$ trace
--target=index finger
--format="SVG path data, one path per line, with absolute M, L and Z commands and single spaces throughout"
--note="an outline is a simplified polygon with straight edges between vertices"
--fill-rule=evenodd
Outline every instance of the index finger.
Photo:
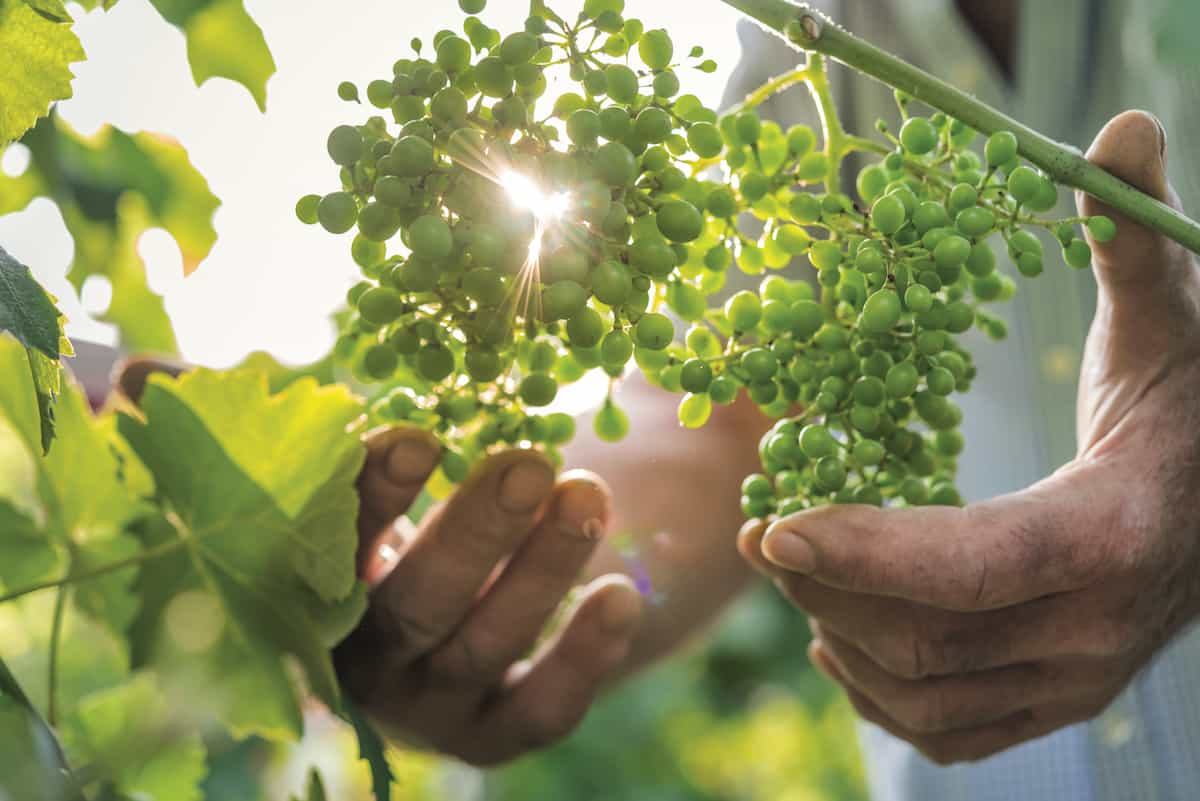
M 1094 548 L 1088 548 L 1087 538 L 1102 530 L 1106 498 L 1120 498 L 1118 487 L 1106 488 L 1106 480 L 1092 471 L 1077 470 L 1060 474 L 1022 492 L 963 509 L 951 507 L 929 507 L 886 510 L 868 506 L 828 506 L 785 517 L 770 528 L 763 543 L 763 556 L 780 567 L 809 577 L 823 584 L 852 592 L 895 597 L 949 610 L 972 611 L 1005 607 L 1050 594 L 1078 589 L 1086 583 Z

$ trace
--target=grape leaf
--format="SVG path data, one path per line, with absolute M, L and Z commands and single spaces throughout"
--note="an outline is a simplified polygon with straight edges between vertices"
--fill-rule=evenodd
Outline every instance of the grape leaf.
M 249 90 L 260 110 L 265 111 L 267 81 L 275 71 L 275 63 L 260 28 L 246 12 L 242 0 L 150 0 L 164 19 L 179 28 L 186 36 L 189 61 L 195 82 L 200 86 L 211 77 L 224 77 L 239 83 Z
M 200 370 L 176 380 L 153 376 L 141 401 L 145 421 L 122 414 L 117 428 L 156 478 L 158 492 L 170 511 L 145 537 L 148 548 L 159 555 L 146 563 L 140 585 L 144 608 L 133 635 L 137 657 L 159 666 L 238 734 L 256 733 L 273 738 L 299 735 L 301 712 L 282 657 L 291 655 L 300 663 L 312 692 L 336 709 L 339 697 L 328 650 L 351 630 L 365 609 L 365 588 L 353 576 L 357 503 L 354 485 L 364 455 L 357 433 L 362 408 L 344 388 L 321 388 L 311 379 L 300 380 L 278 395 L 269 396 L 266 376 L 252 371 L 217 372 Z
M 49 573 L 58 562 L 56 551 L 43 535 L 41 529 L 45 519 L 45 513 L 36 487 L 37 467 L 34 456 L 21 436 L 7 419 L 0 417 L 0 587 L 26 587 Z
M 343 703 L 343 718 L 351 724 L 355 733 L 359 747 L 359 758 L 367 763 L 371 777 L 372 791 L 375 801 L 391 801 L 391 788 L 395 778 L 386 755 L 386 744 L 374 727 L 357 708 L 347 701 Z
M 62 555 L 68 550 L 74 555 L 68 569 L 76 573 L 134 555 L 139 549 L 138 544 L 126 531 L 130 523 L 143 513 L 120 478 L 120 463 L 110 444 L 111 428 L 93 417 L 85 397 L 75 385 L 68 382 L 58 400 L 58 427 L 63 436 L 46 458 L 21 459 L 18 446 L 25 445 L 27 456 L 36 452 L 37 434 L 30 379 L 21 368 L 22 354 L 16 342 L 0 340 L 0 447 L 12 456 L 12 478 L 0 481 L 0 515 L 6 499 L 9 505 L 25 509 L 26 526 L 0 529 L 0 554 L 12 560 L 12 566 L 0 570 L 0 581 L 17 590 L 50 573 L 62 574 Z M 131 568 L 105 575 L 81 586 L 75 596 L 80 608 L 119 633 L 132 621 L 137 606 L 130 587 L 136 569 Z M 32 502 L 13 503 L 18 474 L 36 486 L 38 510 L 31 514 Z
M 96 779 L 115 788 L 120 797 L 145 801 L 198 801 L 202 796 L 199 785 L 206 774 L 206 751 L 199 732 L 184 733 L 177 724 L 177 716 L 153 678 L 147 674 L 138 674 L 122 685 L 95 693 L 81 700 L 64 737 L 68 752 L 77 764 L 89 764 Z
M 163 228 L 173 236 L 181 251 L 185 275 L 193 272 L 208 255 L 217 237 L 212 221 L 219 203 L 178 142 L 147 132 L 132 134 L 107 126 L 88 138 L 80 135 L 53 114 L 39 122 L 21 141 L 31 150 L 30 168 L 17 178 L 0 175 L 0 214 L 21 210 L 36 197 L 48 197 L 58 205 L 75 244 L 75 258 L 67 276 L 78 290 L 91 275 L 108 279 L 112 288 L 112 305 L 99 317 L 118 326 L 122 346 L 128 350 L 173 354 L 176 350 L 176 341 L 161 298 L 150 290 L 136 243 L 148 228 Z
M 12 258 L 4 249 L 0 247 L 0 333 L 7 332 L 16 338 L 25 349 L 29 370 L 34 380 L 33 390 L 36 394 L 39 406 L 41 449 L 47 451 L 55 435 L 53 403 L 61 387 L 61 357 L 72 353 L 63 329 L 65 319 L 56 306 L 54 300 L 35 280 L 29 268 Z
M 0 798 L 19 799 L 23 801 L 81 801 L 82 797 L 71 776 L 61 749 L 50 729 L 34 709 L 4 662 L 0 660 L 0 741 L 5 745 L 0 750 Z
M 27 5 L 42 16 L 55 23 L 69 22 L 73 21 L 62 0 L 23 0 Z
M 54 101 L 72 97 L 70 64 L 83 60 L 86 56 L 77 37 L 69 25 L 52 21 L 23 0 L 0 0 L 0 146 L 18 138 L 46 113 Z

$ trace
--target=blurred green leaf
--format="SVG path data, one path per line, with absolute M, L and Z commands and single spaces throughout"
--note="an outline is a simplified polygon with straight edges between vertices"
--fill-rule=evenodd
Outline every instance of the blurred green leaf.
M 82 798 L 71 777 L 61 750 L 51 731 L 32 706 L 4 662 L 0 660 L 0 741 L 4 747 L 0 749 L 0 797 L 23 801 L 78 801 Z
M 57 308 L 54 300 L 35 280 L 29 268 L 13 259 L 4 249 L 0 247 L 0 333 L 7 332 L 16 338 L 25 349 L 39 407 L 41 449 L 47 452 L 54 437 L 54 401 L 61 387 L 61 357 L 72 353 L 63 330 L 64 317 Z
M 1200 52 L 1195 41 L 1196 31 L 1200 29 L 1200 5 L 1193 0 L 1163 0 L 1163 7 L 1153 20 L 1153 36 L 1159 61 L 1165 65 L 1173 67 L 1193 67 L 1200 66 Z
M 325 790 L 324 785 L 319 772 L 315 768 L 310 771 L 308 779 L 307 791 L 304 799 L 299 799 L 293 796 L 293 801 L 326 801 L 327 796 Z
M 260 28 L 246 12 L 242 0 L 150 0 L 165 19 L 182 30 L 186 36 L 189 61 L 197 86 L 214 77 L 224 77 L 239 83 L 249 90 L 260 109 L 266 111 L 266 81 L 275 73 L 275 63 Z
M 46 114 L 54 101 L 72 97 L 70 63 L 82 61 L 86 56 L 78 39 L 69 25 L 47 19 L 40 5 L 56 5 L 61 8 L 61 3 L 28 3 L 23 0 L 0 0 L 0 147 L 18 138 Z
M 343 705 L 343 716 L 351 724 L 358 742 L 360 760 L 366 763 L 369 769 L 372 793 L 375 801 L 391 801 L 391 790 L 395 777 L 387 758 L 387 748 L 383 739 L 374 727 L 356 707 L 347 701 Z
M 64 5 L 63 0 L 23 0 L 28 6 L 52 22 L 71 22 L 72 18 Z
M 200 369 L 177 380 L 153 376 L 141 401 L 145 421 L 122 414 L 117 427 L 154 476 L 169 514 L 146 537 L 148 546 L 161 554 L 147 563 L 140 586 L 145 606 L 134 633 L 136 653 L 164 669 L 164 674 L 239 735 L 255 733 L 271 738 L 297 736 L 301 727 L 300 708 L 283 657 L 293 655 L 303 667 L 310 690 L 334 709 L 339 702 L 329 649 L 352 629 L 366 607 L 365 589 L 354 577 L 356 500 L 355 481 L 364 456 L 356 428 L 361 406 L 344 388 L 321 388 L 310 378 L 296 383 L 279 395 L 269 396 L 266 376 L 252 371 L 213 372 Z
M 99 318 L 118 326 L 122 346 L 127 350 L 172 354 L 178 349 L 161 297 L 150 290 L 137 246 L 141 235 L 151 228 L 163 228 L 173 236 L 180 249 L 185 275 L 194 271 L 210 251 L 217 237 L 212 221 L 219 202 L 189 160 L 186 151 L 175 140 L 149 133 L 130 134 L 107 125 L 91 137 L 82 137 L 54 114 L 40 121 L 22 140 L 31 152 L 31 168 L 16 178 L 0 175 L 0 214 L 21 210 L 37 197 L 47 197 L 58 205 L 75 245 L 75 256 L 67 277 L 79 291 L 90 276 L 100 276 L 111 282 L 112 304 Z
M 125 684 L 93 694 L 81 700 L 68 730 L 67 749 L 76 763 L 90 765 L 93 776 L 117 791 L 119 798 L 141 801 L 198 801 L 201 797 L 199 785 L 206 773 L 206 750 L 198 732 L 184 733 L 175 724 L 173 711 L 152 676 L 140 673 Z

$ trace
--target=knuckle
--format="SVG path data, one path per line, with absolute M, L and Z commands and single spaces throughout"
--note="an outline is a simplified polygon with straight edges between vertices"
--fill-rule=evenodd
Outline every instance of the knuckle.
M 893 676 L 908 680 L 919 680 L 927 675 L 926 647 L 918 636 L 894 634 L 880 642 L 873 656 L 884 669 Z
M 929 687 L 919 693 L 899 711 L 899 721 L 907 728 L 919 734 L 934 734 L 945 731 L 952 727 L 952 714 L 946 693 L 938 687 Z

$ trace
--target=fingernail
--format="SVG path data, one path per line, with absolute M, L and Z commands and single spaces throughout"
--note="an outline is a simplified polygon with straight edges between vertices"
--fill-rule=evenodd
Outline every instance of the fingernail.
M 1166 129 L 1164 125 L 1156 115 L 1150 114 L 1158 129 L 1160 148 L 1160 156 L 1165 166 L 1166 161 L 1168 141 L 1168 137 Z
M 498 503 L 503 510 L 512 513 L 528 513 L 537 508 L 546 498 L 553 488 L 554 474 L 551 467 L 543 461 L 525 460 L 512 465 L 506 469 L 499 486 Z
M 589 482 L 578 481 L 567 484 L 560 489 L 556 505 L 555 512 L 561 531 L 567 536 L 580 537 L 596 542 L 603 536 L 605 529 L 603 520 L 607 517 L 607 498 L 601 490 Z
M 387 468 L 389 480 L 401 486 L 424 481 L 437 466 L 441 457 L 440 447 L 424 437 L 409 436 L 400 439 L 393 445 L 388 455 Z
M 809 574 L 815 571 L 816 567 L 815 551 L 806 540 L 790 531 L 778 530 L 769 532 L 763 542 L 762 549 L 764 556 L 775 564 L 796 573 Z

